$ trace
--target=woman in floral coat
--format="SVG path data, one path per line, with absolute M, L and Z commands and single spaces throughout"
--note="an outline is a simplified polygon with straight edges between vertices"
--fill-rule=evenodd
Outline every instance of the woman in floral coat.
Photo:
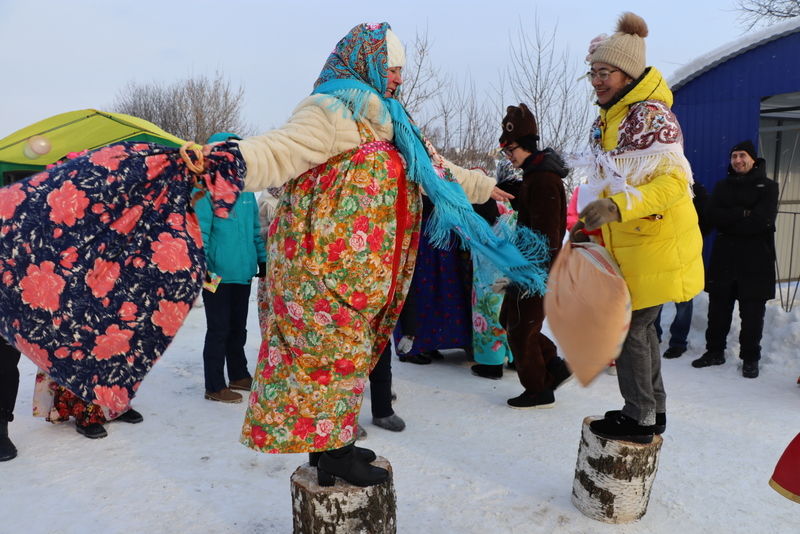
M 509 243 L 497 240 L 469 203 L 508 198 L 484 173 L 462 169 L 444 160 L 424 141 L 396 98 L 402 80 L 403 48 L 386 23 L 356 26 L 340 41 L 325 64 L 312 95 L 301 102 L 286 125 L 274 131 L 238 142 L 247 167 L 245 189 L 256 190 L 283 185 L 280 201 L 268 231 L 267 324 L 240 440 L 249 447 L 267 453 L 309 452 L 323 484 L 333 484 L 333 474 L 358 485 L 373 485 L 385 480 L 389 473 L 367 463 L 376 457 L 370 450 L 353 448 L 362 396 L 369 373 L 387 342 L 402 307 L 414 267 L 420 224 L 420 196 L 423 189 L 433 202 L 437 212 L 428 230 L 434 243 L 442 243 L 456 229 L 467 246 L 486 248 L 509 274 L 532 286 L 543 280 L 541 271 Z

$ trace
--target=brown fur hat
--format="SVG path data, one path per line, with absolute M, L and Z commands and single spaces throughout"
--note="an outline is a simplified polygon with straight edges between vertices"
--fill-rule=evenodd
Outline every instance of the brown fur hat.
M 519 106 L 508 106 L 506 114 L 502 121 L 502 133 L 499 140 L 501 146 L 505 146 L 523 137 L 531 136 L 538 140 L 538 127 L 534 115 L 524 103 L 520 103 Z

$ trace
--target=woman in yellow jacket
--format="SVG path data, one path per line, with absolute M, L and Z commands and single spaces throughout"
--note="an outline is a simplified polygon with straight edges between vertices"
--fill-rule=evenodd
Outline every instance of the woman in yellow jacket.
M 590 191 L 599 198 L 585 207 L 580 216 L 586 230 L 601 228 L 605 246 L 618 262 L 631 294 L 633 312 L 630 329 L 617 363 L 619 387 L 625 402 L 623 409 L 608 412 L 605 418 L 591 423 L 592 432 L 607 438 L 649 443 L 655 434 L 663 433 L 666 425 L 666 396 L 661 377 L 659 348 L 654 322 L 663 303 L 688 301 L 703 289 L 702 239 L 691 197 L 692 171 L 683 153 L 681 128 L 671 110 L 672 94 L 658 69 L 646 67 L 644 38 L 647 34 L 646 22 L 633 13 L 625 13 L 619 20 L 616 33 L 610 37 L 601 36 L 592 41 L 588 60 L 591 65 L 590 78 L 601 111 L 592 128 L 592 156 L 585 161 L 590 167 L 588 183 L 581 188 Z

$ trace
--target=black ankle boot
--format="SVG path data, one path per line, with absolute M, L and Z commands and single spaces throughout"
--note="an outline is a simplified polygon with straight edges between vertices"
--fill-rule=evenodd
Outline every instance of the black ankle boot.
M 653 426 L 654 434 L 659 435 L 664 434 L 666 427 L 666 412 L 657 412 L 655 416 L 655 423 Z M 621 410 L 613 410 L 605 412 L 605 419 L 612 419 L 618 417 L 622 413 Z
M 497 380 L 502 378 L 503 374 L 503 365 L 501 364 L 494 365 L 488 364 L 476 364 L 471 366 L 471 370 L 472 374 L 484 378 Z
M 652 442 L 655 431 L 654 425 L 647 426 L 638 424 L 637 421 L 625 415 L 621 411 L 612 417 L 592 421 L 589 426 L 591 431 L 596 435 L 607 439 L 629 441 L 644 444 L 648 444 Z
M 8 437 L 8 421 L 0 421 L 0 461 L 7 461 L 17 457 L 17 449 Z
M 323 452 L 319 458 L 317 468 L 319 486 L 333 486 L 337 476 L 347 482 L 356 486 L 365 487 L 384 483 L 388 478 L 388 471 L 364 462 L 356 455 L 354 444 L 349 445 L 341 448 Z
M 356 446 L 353 448 L 358 459 L 365 463 L 369 463 L 373 462 L 377 458 L 376 454 L 372 450 Z M 317 467 L 320 456 L 324 453 L 320 452 L 310 452 L 309 455 L 309 464 L 313 467 Z

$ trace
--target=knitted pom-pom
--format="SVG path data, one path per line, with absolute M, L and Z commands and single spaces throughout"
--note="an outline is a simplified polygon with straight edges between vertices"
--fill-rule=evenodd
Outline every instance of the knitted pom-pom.
M 647 37 L 648 33 L 648 28 L 646 23 L 643 18 L 631 12 L 625 12 L 619 18 L 617 26 L 617 32 L 629 34 L 635 34 L 643 38 Z

